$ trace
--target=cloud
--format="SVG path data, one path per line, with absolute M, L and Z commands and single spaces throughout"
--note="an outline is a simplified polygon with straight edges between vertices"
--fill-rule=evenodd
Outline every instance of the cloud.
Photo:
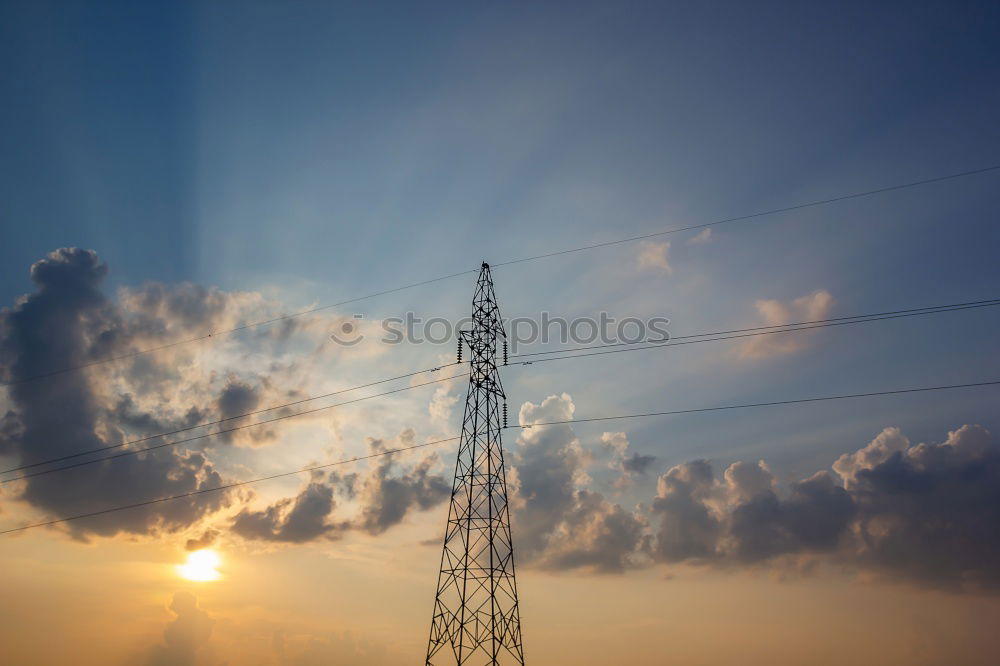
M 881 461 L 873 460 L 864 449 L 848 461 L 842 458 L 837 464 L 849 475 L 844 477 L 858 508 L 858 520 L 855 526 L 858 543 L 857 557 L 861 562 L 893 575 L 948 587 L 1000 590 L 1000 447 L 988 431 L 979 426 L 966 425 L 953 432 L 940 444 L 920 444 L 896 451 Z
M 450 494 L 451 485 L 442 475 L 432 473 L 438 462 L 437 454 L 429 454 L 404 472 L 398 471 L 399 461 L 405 455 L 394 453 L 376 458 L 373 467 L 366 473 L 331 473 L 325 480 L 319 473 L 295 499 L 283 499 L 258 511 L 244 509 L 235 518 L 232 525 L 233 532 L 246 539 L 293 543 L 302 543 L 323 537 L 338 538 L 350 530 L 362 530 L 372 535 L 379 535 L 403 521 L 412 510 L 429 510 L 446 500 Z M 357 506 L 356 515 L 338 520 L 331 520 L 336 504 L 334 497 L 335 491 Z M 387 447 L 383 440 L 369 438 L 368 445 L 371 453 L 379 453 L 398 446 Z M 415 433 L 408 429 L 400 435 L 398 447 L 412 445 Z
M 818 290 L 810 294 L 797 298 L 788 303 L 777 300 L 757 300 L 755 306 L 764 326 L 774 326 L 796 322 L 826 319 L 831 311 L 834 302 L 831 294 L 825 290 Z M 743 358 L 762 358 L 796 353 L 806 347 L 813 333 L 807 332 L 765 335 L 752 338 L 741 345 L 740 353 Z
M 652 511 L 659 519 L 654 555 L 665 562 L 696 561 L 715 559 L 723 529 L 722 521 L 712 502 L 716 490 L 715 481 L 710 463 L 702 459 L 673 467 L 658 479 L 657 492 L 652 504 Z
M 458 395 L 450 393 L 450 387 L 446 385 L 437 388 L 434 392 L 431 400 L 428 406 L 428 411 L 430 416 L 433 421 L 442 425 L 448 425 L 451 421 L 451 417 L 452 409 L 459 399 Z
M 121 396 L 110 396 L 107 384 L 96 381 L 96 371 L 68 372 L 34 381 L 23 380 L 63 368 L 79 366 L 99 358 L 128 351 L 129 341 L 137 335 L 118 307 L 106 300 L 99 287 L 108 270 L 93 251 L 64 247 L 32 265 L 31 274 L 37 291 L 20 299 L 14 308 L 0 311 L 0 373 L 6 381 L 11 410 L 3 419 L 3 447 L 24 465 L 123 442 L 122 428 L 109 417 L 121 412 Z M 118 459 L 23 481 L 18 498 L 52 515 L 73 515 L 131 503 L 140 499 L 179 494 L 219 485 L 223 479 L 203 453 L 181 450 L 162 449 L 150 453 Z M 227 493 L 216 493 L 137 508 L 71 524 L 69 528 L 79 536 L 126 531 L 136 533 L 181 529 L 229 503 Z
M 621 488 L 630 485 L 634 477 L 643 475 L 650 469 L 657 458 L 651 455 L 645 455 L 634 452 L 628 454 L 629 441 L 625 432 L 604 432 L 601 438 L 601 444 L 604 449 L 612 454 L 613 459 L 608 466 L 617 470 L 622 474 L 616 482 L 616 486 Z
M 760 460 L 756 463 L 749 463 L 742 461 L 734 463 L 727 468 L 724 475 L 730 498 L 737 502 L 748 501 L 767 492 L 773 492 L 776 488 L 775 478 L 764 461 Z
M 219 396 L 217 402 L 218 411 L 222 417 L 228 419 L 252 411 L 258 407 L 260 401 L 256 390 L 251 386 L 232 377 Z
M 697 234 L 690 238 L 685 242 L 689 245 L 701 245 L 710 243 L 713 239 L 713 233 L 711 228 L 705 228 Z
M 186 540 L 185 549 L 189 552 L 200 550 L 212 546 L 215 542 L 219 535 L 219 531 L 212 529 L 206 529 L 200 537 L 190 539 Z
M 147 663 L 151 666 L 193 666 L 201 649 L 210 639 L 215 622 L 207 612 L 198 607 L 197 598 L 189 592 L 179 590 L 174 597 L 169 609 L 177 616 L 164 631 L 164 643 L 154 649 Z
M 634 554 L 640 549 L 645 530 L 642 520 L 635 514 L 607 501 L 602 495 L 583 488 L 591 480 L 585 470 L 593 458 L 582 449 L 570 424 L 538 426 L 523 431 L 512 454 L 509 490 L 519 562 L 546 569 L 572 569 L 582 567 L 602 572 L 621 571 L 632 566 Z M 549 421 L 571 419 L 575 408 L 570 395 L 548 396 L 540 404 L 524 403 L 520 409 L 519 422 L 524 425 Z M 623 451 L 627 444 L 612 435 L 605 445 Z
M 606 573 L 623 571 L 633 566 L 633 558 L 639 551 L 644 551 L 647 542 L 645 522 L 636 514 L 605 500 L 602 494 L 581 489 L 575 493 L 573 505 L 549 536 L 548 547 L 537 564 L 548 569 L 573 569 L 583 567 Z
M 0 312 L 0 380 L 12 383 L 0 393 L 0 453 L 27 465 L 88 450 L 120 445 L 129 440 L 226 418 L 228 427 L 249 424 L 249 419 L 231 418 L 247 411 L 302 398 L 301 388 L 315 364 L 284 360 L 290 345 L 314 347 L 313 339 L 290 339 L 295 334 L 325 327 L 332 315 L 245 329 L 237 336 L 220 336 L 205 354 L 206 345 L 174 345 L 170 343 L 240 326 L 249 321 L 270 319 L 287 308 L 254 292 L 226 292 L 191 284 L 165 285 L 151 282 L 135 288 L 118 288 L 116 301 L 107 299 L 101 288 L 109 269 L 92 250 L 65 248 L 52 252 L 31 267 L 35 290 Z M 20 501 L 51 516 L 71 515 L 210 488 L 222 484 L 214 448 L 220 442 L 258 446 L 276 442 L 278 429 L 266 425 L 29 479 L 7 487 L 6 501 Z M 235 501 L 232 493 L 218 492 L 146 506 L 67 524 L 64 528 L 78 538 L 119 533 L 148 534 L 186 530 Z M 324 418 L 319 414 L 296 419 L 297 424 Z M 285 415 L 289 410 L 276 410 L 267 416 Z M 157 353 L 134 353 L 154 347 Z M 118 358 L 114 363 L 99 363 L 110 357 Z
M 377 459 L 377 463 L 360 486 L 359 495 L 363 508 L 357 526 L 371 534 L 378 534 L 403 521 L 408 512 L 414 509 L 427 510 L 439 504 L 449 497 L 452 485 L 444 477 L 430 473 L 439 458 L 434 454 L 427 455 L 405 474 L 393 474 L 398 454 L 390 454 Z M 387 448 L 381 440 L 369 439 L 369 448 L 373 453 L 383 451 Z M 413 445 L 413 430 L 406 430 L 401 437 L 399 446 Z
M 659 270 L 669 275 L 672 273 L 672 268 L 669 263 L 668 255 L 671 244 L 667 242 L 658 243 L 649 241 L 643 241 L 640 245 L 638 257 L 638 265 L 640 269 L 652 269 Z
M 269 404 L 280 404 L 293 396 L 272 390 L 269 380 L 265 377 L 257 379 L 256 385 L 235 376 L 228 376 L 215 401 L 215 412 L 220 420 L 225 420 L 223 428 L 228 429 L 242 426 L 252 422 L 253 417 L 240 417 L 240 415 L 258 411 L 263 407 L 262 394 L 269 393 L 273 396 Z M 273 443 L 276 438 L 276 430 L 270 426 L 259 426 L 226 433 L 218 436 L 219 441 L 248 446 L 263 446 Z M 292 413 L 287 409 L 266 414 L 264 418 L 272 418 L 282 413 Z
M 798 555 L 820 556 L 837 565 L 936 587 L 985 591 L 1000 590 L 1000 445 L 980 426 L 966 425 L 951 433 L 943 443 L 911 445 L 897 428 L 887 428 L 861 450 L 840 457 L 833 465 L 835 474 L 823 471 L 791 484 L 786 492 L 779 493 L 774 477 L 764 463 L 733 463 L 718 480 L 707 461 L 695 461 L 673 467 L 660 478 L 650 511 L 655 523 L 654 557 L 660 561 L 731 566 L 756 565 Z
M 639 454 L 634 452 L 622 460 L 622 467 L 624 471 L 636 474 L 643 474 L 647 473 L 657 459 L 656 456 Z
M 343 527 L 327 521 L 335 506 L 332 487 L 315 478 L 293 499 L 283 499 L 259 511 L 254 511 L 244 508 L 233 520 L 232 529 L 234 533 L 247 539 L 292 543 L 301 543 L 314 540 L 323 536 L 336 538 Z
M 890 427 L 884 429 L 872 442 L 862 449 L 854 453 L 842 455 L 833 465 L 833 469 L 843 480 L 845 486 L 849 489 L 854 489 L 858 487 L 857 475 L 860 471 L 873 469 L 884 463 L 896 454 L 906 451 L 910 447 L 910 442 L 902 433 L 898 427 Z
M 855 513 L 854 503 L 846 491 L 835 484 L 831 475 L 825 472 L 818 472 L 807 479 L 793 483 L 786 497 L 780 497 L 772 490 L 765 490 L 736 505 L 732 512 L 728 531 L 733 543 L 729 545 L 733 557 L 743 562 L 755 562 L 786 553 L 813 552 L 831 552 L 839 545 L 847 527 Z
M 852 500 L 844 489 L 835 485 L 830 475 L 824 472 L 792 484 L 786 497 L 778 497 L 773 476 L 764 464 L 735 463 L 726 470 L 722 482 L 716 479 L 708 461 L 694 461 L 673 468 L 660 478 L 651 511 L 659 520 L 655 552 L 658 558 L 667 562 L 693 561 L 697 562 L 754 563 L 774 556 L 791 553 L 832 551 L 843 535 L 854 512 Z

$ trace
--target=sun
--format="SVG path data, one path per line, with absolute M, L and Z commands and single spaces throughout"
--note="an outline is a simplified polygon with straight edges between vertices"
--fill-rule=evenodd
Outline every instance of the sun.
M 221 578 L 221 574 L 216 569 L 221 563 L 221 559 L 214 550 L 204 549 L 189 553 L 186 563 L 177 567 L 178 574 L 187 580 L 199 582 L 208 582 L 217 580 Z

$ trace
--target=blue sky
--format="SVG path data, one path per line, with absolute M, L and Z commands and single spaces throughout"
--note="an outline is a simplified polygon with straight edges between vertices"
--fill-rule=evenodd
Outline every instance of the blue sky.
M 110 267 L 105 293 L 150 282 L 189 282 L 231 292 L 260 292 L 285 312 L 330 303 L 494 263 L 1000 164 L 999 5 L 990 2 L 826 3 L 479 3 L 189 2 L 50 2 L 6 1 L 0 12 L 0 221 L 0 308 L 33 290 L 28 267 L 57 247 L 93 248 Z M 797 300 L 828 292 L 830 317 L 1000 297 L 1000 172 L 994 172 L 712 228 L 710 243 L 691 242 L 696 232 L 619 245 L 496 268 L 496 291 L 506 316 L 665 316 L 674 336 L 763 324 L 762 301 L 808 319 Z M 753 356 L 737 343 L 718 343 L 508 368 L 503 378 L 513 407 L 568 392 L 580 417 L 1000 379 L 996 340 L 1000 309 L 986 309 L 824 330 L 802 338 L 801 347 Z M 942 442 L 950 430 L 974 423 L 1000 434 L 994 388 L 576 427 L 583 447 L 595 450 L 605 430 L 627 430 L 631 450 L 657 456 L 656 474 L 692 459 L 768 461 L 779 481 L 801 479 L 866 445 L 885 427 L 899 426 L 913 442 Z M 324 347 L 324 322 L 287 349 L 248 335 L 199 347 L 203 365 L 221 376 L 252 356 L 254 364 L 331 354 L 299 388 L 305 392 L 409 371 L 450 359 L 452 344 L 354 353 Z M 474 285 L 471 274 L 326 312 L 330 317 L 466 316 Z M 426 395 L 343 426 L 346 452 L 361 450 L 363 435 L 382 436 L 426 416 Z M 219 466 L 235 477 L 288 469 L 304 462 L 294 450 L 272 457 L 241 447 Z M 617 497 L 624 507 L 649 501 L 655 476 Z M 326 456 L 324 432 L 306 432 L 308 456 Z M 595 489 L 613 494 L 614 472 L 592 469 Z M 642 252 L 653 247 L 670 267 L 642 265 Z M 295 494 L 295 480 L 265 497 Z
M 279 296 L 290 308 L 330 302 L 493 262 L 989 165 L 998 159 L 996 9 L 988 3 L 820 6 L 726 3 L 679 7 L 650 3 L 468 7 L 425 12 L 408 5 L 307 3 L 107 3 L 101 6 L 9 2 L 4 10 L 3 186 L 5 233 L 0 289 L 7 303 L 28 290 L 27 266 L 56 246 L 95 248 L 111 267 L 110 284 L 191 281 L 232 290 L 259 289 Z M 697 248 L 672 237 L 670 277 L 632 270 L 634 243 L 496 271 L 505 312 L 670 316 L 675 335 L 744 324 L 758 299 L 790 300 L 820 288 L 833 293 L 836 315 L 993 297 L 998 286 L 995 175 L 987 175 L 715 229 L 714 244 Z M 996 314 L 976 312 L 828 333 L 830 349 L 736 370 L 739 379 L 725 385 L 692 369 L 684 378 L 686 402 L 716 403 L 732 396 L 783 395 L 972 377 L 997 368 L 989 348 Z M 539 389 L 593 391 L 594 411 L 607 411 L 589 377 L 620 379 L 636 393 L 617 412 L 661 405 L 687 350 L 653 366 L 620 356 L 584 362 L 538 378 Z M 355 305 L 367 317 L 391 316 L 409 308 L 423 315 L 462 316 L 472 283 L 466 278 Z M 974 398 L 929 397 L 959 410 Z M 929 435 L 944 427 L 907 412 Z M 739 415 L 739 423 L 770 423 L 772 416 Z

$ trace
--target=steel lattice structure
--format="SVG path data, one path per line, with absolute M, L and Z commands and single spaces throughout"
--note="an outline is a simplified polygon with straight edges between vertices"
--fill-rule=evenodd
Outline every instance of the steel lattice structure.
M 470 379 L 432 619 L 426 665 L 524 665 L 523 652 L 501 433 L 506 420 L 506 403 L 497 368 L 498 345 L 502 342 L 506 358 L 506 337 L 495 296 L 489 265 L 483 262 L 473 301 L 473 322 L 470 330 L 460 332 L 459 361 L 463 341 L 470 349 Z

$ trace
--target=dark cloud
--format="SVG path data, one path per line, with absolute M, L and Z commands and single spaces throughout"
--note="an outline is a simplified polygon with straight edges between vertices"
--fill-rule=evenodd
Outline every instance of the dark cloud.
M 773 476 L 764 464 L 736 463 L 728 468 L 722 480 L 716 479 L 710 465 L 703 460 L 676 466 L 661 476 L 651 512 L 657 520 L 654 556 L 661 561 L 735 566 L 760 563 L 798 555 L 820 555 L 841 566 L 950 589 L 993 591 L 1000 589 L 1000 447 L 983 427 L 966 425 L 950 434 L 944 443 L 911 445 L 896 428 L 886 429 L 866 447 L 841 457 L 833 466 L 837 476 L 822 471 L 790 485 L 786 493 L 778 493 Z
M 222 418 L 228 419 L 252 411 L 259 406 L 259 397 L 256 389 L 250 385 L 231 378 L 220 394 L 217 402 L 218 410 Z
M 0 314 L 0 374 L 12 385 L 7 388 L 12 413 L 4 418 L 1 445 L 24 465 L 123 442 L 125 434 L 109 416 L 117 412 L 136 416 L 135 426 L 152 427 L 159 423 L 143 422 L 127 401 L 115 400 L 117 408 L 110 405 L 106 387 L 98 384 L 90 371 L 67 372 L 36 381 L 22 381 L 32 377 L 129 351 L 133 333 L 116 306 L 108 302 L 99 288 L 108 269 L 91 250 L 59 249 L 33 265 L 31 271 L 37 290 Z M 163 449 L 146 454 L 116 459 L 60 473 L 35 477 L 24 482 L 19 498 L 53 515 L 73 515 L 131 503 L 143 499 L 184 493 L 221 484 L 221 478 L 203 453 Z M 226 493 L 217 493 L 134 509 L 74 523 L 70 527 L 77 535 L 98 534 L 109 535 L 121 531 L 137 533 L 184 528 L 228 502 Z
M 215 622 L 207 612 L 198 607 L 197 598 L 189 592 L 181 591 L 176 593 L 169 609 L 177 616 L 165 629 L 163 645 L 155 647 L 147 662 L 149 666 L 193 666 L 196 662 L 199 651 L 209 641 Z
M 7 410 L 0 419 L 0 455 L 10 455 L 16 452 L 17 444 L 19 440 L 23 435 L 23 428 L 17 414 L 11 410 Z
M 140 409 L 131 393 L 119 396 L 113 408 L 109 410 L 108 417 L 115 423 L 132 433 L 148 435 L 191 427 L 210 420 L 210 413 L 202 410 L 196 406 L 191 406 L 187 411 L 180 415 L 158 412 L 154 410 L 147 411 Z
M 252 417 L 239 418 L 241 414 L 246 414 L 258 410 L 262 403 L 261 394 L 270 386 L 266 378 L 260 380 L 259 385 L 253 385 L 236 377 L 229 377 L 225 385 L 220 392 L 216 401 L 216 410 L 220 419 L 225 419 L 224 428 L 239 427 L 251 422 Z M 219 441 L 251 445 L 264 445 L 272 443 L 276 436 L 276 431 L 271 426 L 261 426 L 232 432 L 228 432 L 218 436 Z M 266 416 L 270 418 L 293 412 L 284 408 Z M 282 396 L 283 400 L 288 396 Z M 275 404 L 279 399 L 275 398 Z
M 945 442 L 938 444 L 921 444 L 893 452 L 883 461 L 872 464 L 841 459 L 839 468 L 852 473 L 851 494 L 858 508 L 859 560 L 892 574 L 937 585 L 970 589 L 1000 590 L 1000 446 L 983 427 L 966 425 L 950 434 Z
M 609 466 L 619 471 L 620 476 L 615 483 L 616 488 L 622 489 L 631 486 L 635 476 L 641 476 L 647 473 L 657 459 L 655 456 L 639 454 L 635 452 L 629 453 L 628 449 L 630 445 L 627 435 L 623 432 L 604 432 L 601 438 L 601 445 L 603 449 L 611 454 L 613 459 Z
M 673 467 L 659 479 L 657 495 L 653 500 L 652 509 L 660 520 L 655 553 L 658 558 L 668 562 L 714 558 L 722 531 L 721 521 L 710 504 L 715 483 L 711 466 L 707 461 L 698 460 Z
M 336 537 L 345 526 L 332 524 L 327 520 L 334 508 L 333 488 L 318 480 L 314 480 L 294 499 L 284 499 L 260 511 L 243 510 L 235 517 L 232 527 L 233 532 L 247 539 L 294 543 L 302 543 L 322 537 Z
M 510 457 L 512 487 L 507 490 L 514 495 L 512 504 L 519 559 L 529 561 L 542 557 L 559 526 L 575 506 L 578 481 L 587 463 L 587 457 L 580 447 L 571 425 L 561 424 L 553 426 L 538 426 L 523 431 Z M 550 396 L 537 405 L 525 402 L 520 411 L 519 422 L 523 425 L 539 422 L 567 420 L 572 417 L 574 406 L 569 395 Z
M 657 495 L 652 502 L 652 512 L 659 521 L 654 553 L 659 560 L 670 562 L 686 561 L 728 563 L 752 563 L 787 554 L 832 552 L 839 546 L 855 513 L 855 507 L 850 495 L 825 472 L 820 472 L 809 478 L 792 484 L 786 496 L 782 497 L 776 492 L 774 478 L 764 464 L 735 463 L 726 470 L 723 481 L 717 481 L 708 461 L 696 461 L 674 467 L 659 479 Z
M 607 502 L 601 494 L 578 489 L 572 510 L 566 515 L 538 564 L 547 569 L 573 569 L 583 567 L 606 573 L 621 572 L 633 565 L 635 553 L 647 550 L 646 523 L 635 514 L 624 509 L 620 505 Z
M 654 455 L 644 455 L 633 452 L 632 454 L 622 459 L 622 466 L 625 471 L 641 475 L 646 473 L 657 459 Z
M 647 549 L 648 538 L 643 520 L 636 514 L 608 501 L 599 493 L 588 491 L 584 487 L 589 480 L 585 471 L 591 460 L 590 455 L 582 449 L 570 424 L 539 426 L 524 430 L 511 456 L 511 502 L 519 563 L 550 569 L 568 569 L 585 568 L 602 572 L 617 572 L 634 565 L 635 555 Z M 521 425 L 571 419 L 575 408 L 569 394 L 548 397 L 539 404 L 525 403 L 518 414 Z M 628 443 L 623 433 L 605 433 L 604 445 L 623 456 Z
M 185 283 L 169 286 L 157 283 L 149 283 L 135 293 L 133 300 L 140 311 L 151 315 L 149 322 L 153 328 L 162 328 L 172 323 L 184 328 L 203 326 L 219 317 L 230 305 L 229 295 L 219 290 L 190 283 Z
M 366 473 L 330 473 L 325 482 L 321 475 L 315 475 L 310 484 L 294 499 L 281 500 L 259 511 L 244 510 L 234 518 L 232 530 L 246 539 L 289 542 L 304 542 L 323 537 L 337 538 L 347 531 L 357 529 L 377 535 L 402 522 L 411 511 L 430 509 L 447 499 L 450 494 L 450 484 L 441 476 L 432 472 L 437 463 L 436 454 L 427 456 L 405 471 L 397 471 L 399 454 L 389 454 L 375 459 L 374 466 Z M 331 519 L 336 505 L 334 491 L 358 505 L 354 516 L 335 521 Z M 383 440 L 369 439 L 369 448 L 374 454 L 389 449 Z M 399 447 L 412 444 L 413 432 L 407 429 L 400 437 Z
M 831 476 L 825 472 L 819 472 L 808 479 L 792 484 L 788 498 L 779 498 L 775 492 L 767 490 L 736 506 L 732 512 L 729 533 L 733 540 L 733 555 L 741 561 L 754 562 L 785 553 L 810 552 L 829 552 L 837 548 L 855 512 L 853 500 L 843 488 L 835 485 Z
M 200 537 L 189 539 L 186 541 L 185 548 L 187 551 L 191 552 L 210 547 L 214 544 L 219 535 L 218 531 L 213 529 L 209 529 L 204 531 Z
M 389 455 L 378 458 L 375 467 L 365 479 L 358 494 L 363 506 L 358 526 L 371 534 L 379 534 L 402 521 L 411 509 L 427 510 L 449 498 L 451 486 L 442 476 L 430 473 L 438 458 L 432 454 L 419 461 L 411 470 L 403 474 L 394 473 L 396 455 Z M 369 440 L 369 447 L 374 452 L 384 451 L 386 447 L 381 440 Z M 405 446 L 412 441 L 413 431 L 406 431 L 400 446 Z

